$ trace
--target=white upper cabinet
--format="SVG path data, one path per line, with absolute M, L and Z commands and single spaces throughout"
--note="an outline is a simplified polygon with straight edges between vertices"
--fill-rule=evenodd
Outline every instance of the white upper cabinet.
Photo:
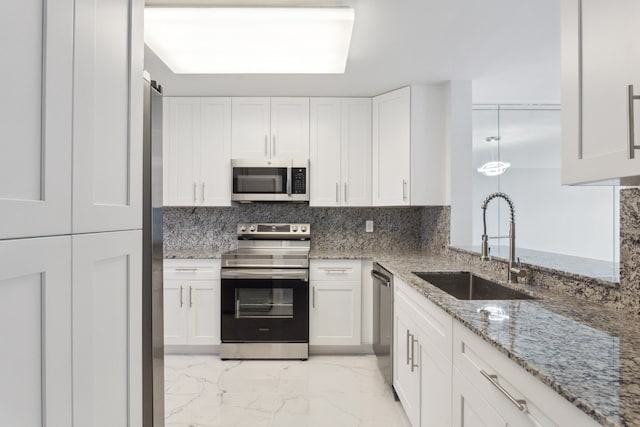
M 144 5 L 142 0 L 116 2 L 111 0 L 75 0 L 75 24 L 73 136 L 73 233 L 142 228 L 142 187 L 143 53 L 142 17 Z
M 17 2 L 5 1 L 0 7 L 0 50 L 3 56 L 3 99 L 0 103 L 0 127 L 3 141 L 0 146 L 0 239 L 61 234 L 69 234 L 71 227 L 71 154 L 73 35 L 73 0 L 68 0 L 25 0 Z
M 311 119 L 310 128 L 310 206 L 371 206 L 371 98 L 312 98 L 310 102 Z
M 371 98 L 347 98 L 342 100 L 342 138 L 341 171 L 343 193 L 341 198 L 343 206 L 371 206 L 371 154 L 372 150 L 371 127 Z
M 230 206 L 231 112 L 231 98 L 209 97 L 205 98 L 191 97 L 172 97 L 164 99 L 165 118 L 163 143 L 164 147 L 164 206 Z
M 309 98 L 266 98 L 242 97 L 232 99 L 232 158 L 237 159 L 309 159 Z
M 309 159 L 309 98 L 271 98 L 271 159 Z
M 401 89 L 373 98 L 373 205 L 410 205 L 410 155 L 411 139 L 410 135 L 411 113 L 410 107 L 411 97 L 410 87 Z
M 271 146 L 270 135 L 271 133 L 270 98 L 242 97 L 242 98 L 232 98 L 232 158 L 237 159 L 269 159 L 271 156 Z
M 563 142 L 562 165 L 562 184 L 573 184 L 640 176 L 640 150 L 632 149 L 633 145 L 640 145 L 640 98 L 634 98 L 640 95 L 640 46 L 637 42 L 640 38 L 640 3 L 636 0 L 622 0 L 611 3 L 599 0 L 562 0 L 561 22 L 562 26 L 562 138 Z
M 341 103 L 340 98 L 311 98 L 310 103 L 310 112 L 311 116 L 310 127 L 310 206 L 340 206 L 342 200 L 340 196 L 341 186 L 341 157 L 342 153 L 341 144 Z
M 446 93 L 444 85 L 409 86 L 373 98 L 373 119 L 372 202 L 374 206 L 433 205 L 447 205 L 447 180 L 448 172 L 446 132 Z

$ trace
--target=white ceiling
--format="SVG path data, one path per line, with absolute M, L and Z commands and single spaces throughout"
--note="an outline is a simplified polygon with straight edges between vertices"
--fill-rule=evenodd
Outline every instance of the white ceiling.
M 507 102 L 560 103 L 560 57 L 559 0 L 279 0 L 254 1 L 210 0 L 189 1 L 147 0 L 147 5 L 298 6 L 349 5 L 355 9 L 356 18 L 346 73 L 342 75 L 174 75 L 149 49 L 145 49 L 145 68 L 164 86 L 166 95 L 203 96 L 303 96 L 369 96 L 409 84 L 461 79 L 474 81 L 473 101 L 477 103 Z

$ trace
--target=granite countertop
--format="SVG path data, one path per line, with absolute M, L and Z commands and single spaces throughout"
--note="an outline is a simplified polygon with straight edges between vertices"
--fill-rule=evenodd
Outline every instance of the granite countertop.
M 482 338 L 600 423 L 609 426 L 640 426 L 640 329 L 635 318 L 629 320 L 628 315 L 551 290 L 525 285 L 514 285 L 520 290 L 541 298 L 537 300 L 499 301 L 468 301 L 458 300 L 414 275 L 412 271 L 459 271 L 470 270 L 467 265 L 424 252 L 389 254 L 370 254 L 369 256 L 407 283 Z M 509 319 L 488 319 L 479 312 L 488 305 L 502 309 Z M 506 286 L 515 287 L 506 283 L 503 277 L 483 271 L 478 275 L 498 280 Z
M 223 252 L 219 251 L 209 250 L 200 248 L 198 249 L 183 249 L 165 250 L 163 255 L 165 259 L 220 259 Z

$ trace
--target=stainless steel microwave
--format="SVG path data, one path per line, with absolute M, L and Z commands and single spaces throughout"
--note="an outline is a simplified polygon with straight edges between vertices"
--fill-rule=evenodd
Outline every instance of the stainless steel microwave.
M 232 193 L 231 200 L 241 202 L 282 202 L 286 201 L 299 202 L 309 201 L 309 160 L 273 160 L 251 159 L 231 159 L 232 177 Z

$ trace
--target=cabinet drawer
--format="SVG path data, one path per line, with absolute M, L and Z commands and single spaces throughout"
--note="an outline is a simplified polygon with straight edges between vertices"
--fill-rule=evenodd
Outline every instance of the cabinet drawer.
M 324 280 L 355 281 L 361 281 L 361 262 L 358 260 L 312 260 L 310 263 L 310 280 L 320 281 Z
M 431 343 L 450 361 L 452 360 L 452 335 L 453 321 L 452 317 L 414 289 L 401 280 L 395 279 L 394 284 L 396 295 L 400 294 L 413 311 L 414 322 L 424 339 Z
M 504 417 L 510 421 L 509 425 L 535 426 L 539 425 L 552 426 L 578 425 L 583 426 L 597 426 L 596 422 L 507 357 L 461 324 L 454 322 L 453 334 L 454 366 L 486 399 Z M 508 394 L 516 400 L 524 401 L 525 408 L 521 410 L 509 399 Z M 499 390 L 497 386 L 490 381 L 492 379 L 505 390 Z M 488 379 L 484 374 L 493 377 Z
M 184 279 L 193 280 L 204 279 L 220 279 L 220 273 L 221 261 L 218 259 L 164 259 L 164 277 L 167 279 Z

